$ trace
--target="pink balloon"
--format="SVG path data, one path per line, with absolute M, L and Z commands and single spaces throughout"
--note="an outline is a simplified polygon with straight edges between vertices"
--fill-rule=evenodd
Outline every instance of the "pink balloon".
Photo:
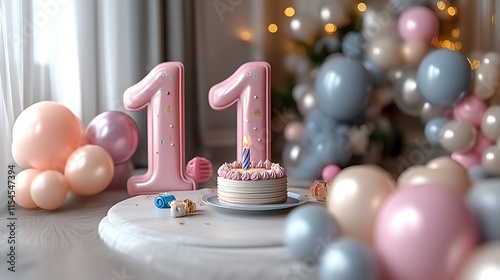
M 341 170 L 341 168 L 336 165 L 329 165 L 322 169 L 322 180 L 325 181 L 331 181 Z
M 469 96 L 465 98 L 453 108 L 453 115 L 454 119 L 464 121 L 470 123 L 476 127 L 480 127 L 481 125 L 483 115 L 487 108 L 485 102 L 475 96 Z
M 100 114 L 93 119 L 89 124 L 85 132 L 85 136 L 89 143 L 103 147 L 111 156 L 113 158 L 114 164 L 120 164 L 131 158 L 136 149 L 138 144 L 138 129 L 136 124 L 132 118 L 126 114 L 118 111 L 108 111 Z
M 481 155 L 483 154 L 484 150 L 485 150 L 494 144 L 493 143 L 493 142 L 483 135 L 479 128 L 477 131 L 477 134 L 476 141 L 472 149 L 476 154 Z
M 79 148 L 72 153 L 68 159 L 64 173 L 69 185 L 70 190 L 77 195 L 94 195 L 104 190 L 110 183 L 113 177 L 114 169 L 113 160 L 107 151 L 102 147 L 95 145 L 86 145 Z
M 478 243 L 478 231 L 475 223 L 462 198 L 450 190 L 436 185 L 428 184 L 409 188 L 400 189 L 387 199 L 379 212 L 375 226 L 375 249 L 379 255 L 382 266 L 390 279 L 405 280 L 438 279 L 455 279 L 459 270 Z
M 38 175 L 41 171 L 34 169 L 25 169 L 17 174 L 16 178 L 15 189 L 15 195 L 14 199 L 17 204 L 23 208 L 32 209 L 38 208 L 38 207 L 33 200 L 30 193 L 31 189 L 31 185 L 34 177 Z
M 418 39 L 430 44 L 433 37 L 437 37 L 439 33 L 439 21 L 435 13 L 430 9 L 426 7 L 422 6 L 415 6 L 404 11 L 400 16 L 398 20 L 398 30 L 401 37 L 404 41 L 408 41 L 414 39 Z
M 67 182 L 63 174 L 57 171 L 52 170 L 48 170 L 42 172 L 36 176 L 33 180 L 31 187 L 30 193 L 33 200 L 40 208 L 47 210 L 55 210 L 63 205 L 67 195 L 68 189 Z
M 69 155 L 80 145 L 81 139 L 81 130 L 79 122 L 73 113 L 63 105 L 59 103 L 51 101 L 43 101 L 34 104 L 25 109 L 18 117 L 14 124 L 12 132 L 12 151 L 14 159 L 23 169 L 34 168 L 41 170 L 55 170 L 62 171 Z
M 135 167 L 133 161 L 130 159 L 122 163 L 114 166 L 114 173 L 113 177 L 106 190 L 127 190 L 127 183 L 128 179 L 132 176 L 132 173 Z
M 451 158 L 461 164 L 465 169 L 469 170 L 472 166 L 476 165 L 481 164 L 482 160 L 481 158 L 481 154 L 479 154 L 474 150 L 472 149 L 466 152 L 454 152 L 451 154 Z

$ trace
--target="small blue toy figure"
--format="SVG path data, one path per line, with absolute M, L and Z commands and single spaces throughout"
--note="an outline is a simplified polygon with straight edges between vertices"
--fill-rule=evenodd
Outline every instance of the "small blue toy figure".
M 170 208 L 170 202 L 175 200 L 176 199 L 175 196 L 169 193 L 162 193 L 164 194 L 159 194 L 155 199 L 154 201 L 155 205 L 159 208 Z

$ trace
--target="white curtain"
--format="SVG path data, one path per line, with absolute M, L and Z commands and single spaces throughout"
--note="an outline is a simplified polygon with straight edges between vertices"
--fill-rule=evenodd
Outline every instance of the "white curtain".
M 0 119 L 1 147 L 0 175 L 2 194 L 0 200 L 0 207 L 5 205 L 7 189 L 5 185 L 7 173 L 7 165 L 14 164 L 11 153 L 12 127 L 18 115 L 28 106 L 41 100 L 52 100 L 62 103 L 88 124 L 93 117 L 106 110 L 123 110 L 122 95 L 125 89 L 139 81 L 157 64 L 167 60 L 178 60 L 187 63 L 195 63 L 188 60 L 193 49 L 184 45 L 193 43 L 188 28 L 195 28 L 188 24 L 187 19 L 192 18 L 192 1 L 174 0 L 84 0 L 0 0 Z M 145 111 L 140 112 L 128 112 L 135 120 L 139 127 L 140 137 L 140 145 L 133 158 L 136 166 L 145 167 L 147 162 L 146 119 Z M 191 135 L 196 134 L 195 117 L 190 116 L 186 121 L 186 134 Z M 193 155 L 196 143 L 187 144 L 187 155 Z M 186 106 L 196 106 L 195 98 L 186 98 Z M 186 89 L 193 83 L 186 74 Z M 186 69 L 194 69 L 192 65 L 186 65 Z

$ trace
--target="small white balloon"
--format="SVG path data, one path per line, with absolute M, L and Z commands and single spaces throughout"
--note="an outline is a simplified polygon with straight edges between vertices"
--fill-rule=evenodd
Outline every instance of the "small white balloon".
M 284 133 L 284 138 L 288 141 L 299 141 L 303 138 L 304 128 L 303 123 L 299 121 L 292 121 L 285 126 Z

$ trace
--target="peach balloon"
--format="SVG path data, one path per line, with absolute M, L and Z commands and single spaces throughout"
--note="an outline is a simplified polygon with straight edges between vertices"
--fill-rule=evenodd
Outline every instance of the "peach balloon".
M 442 186 L 452 190 L 461 195 L 465 195 L 472 183 L 466 170 L 461 164 L 448 157 L 440 157 L 430 161 L 426 166 L 419 165 L 410 167 L 402 173 L 398 179 L 397 184 L 400 188 L 417 186 L 425 184 Z
M 85 145 L 75 150 L 68 159 L 65 169 L 65 175 L 68 181 L 70 190 L 77 195 L 94 195 L 104 190 L 110 183 L 114 174 L 114 164 L 111 155 L 102 147 L 95 145 Z
M 68 185 L 66 180 L 63 174 L 57 171 L 51 170 L 41 172 L 33 179 L 30 192 L 32 198 L 36 205 L 43 209 L 48 210 L 55 210 L 63 205 L 67 195 L 68 189 Z
M 51 101 L 43 101 L 34 104 L 25 109 L 18 117 L 13 125 L 12 136 L 12 147 L 14 160 L 23 168 L 35 168 L 41 170 L 56 170 L 63 171 L 66 160 L 69 156 L 78 146 L 81 140 L 81 127 L 75 115 L 66 107 L 59 103 Z
M 17 174 L 16 178 L 15 189 L 15 195 L 14 199 L 17 204 L 23 208 L 32 209 L 38 208 L 38 207 L 33 200 L 30 193 L 31 189 L 32 182 L 35 176 L 37 176 L 41 171 L 34 169 L 25 169 Z
M 403 57 L 406 64 L 410 66 L 418 66 L 419 64 L 429 51 L 428 43 L 423 41 L 419 39 L 412 39 L 403 43 L 401 51 Z
M 329 211 L 335 216 L 345 234 L 358 238 L 370 244 L 372 243 L 373 235 L 373 227 L 378 210 L 388 195 L 392 193 L 395 188 L 395 183 L 391 176 L 383 169 L 374 165 L 358 165 L 344 168 L 331 182 L 327 203 Z
M 489 279 L 500 279 L 500 241 L 485 243 L 476 249 L 473 253 L 468 259 L 461 273 L 460 279 L 464 280 Z

